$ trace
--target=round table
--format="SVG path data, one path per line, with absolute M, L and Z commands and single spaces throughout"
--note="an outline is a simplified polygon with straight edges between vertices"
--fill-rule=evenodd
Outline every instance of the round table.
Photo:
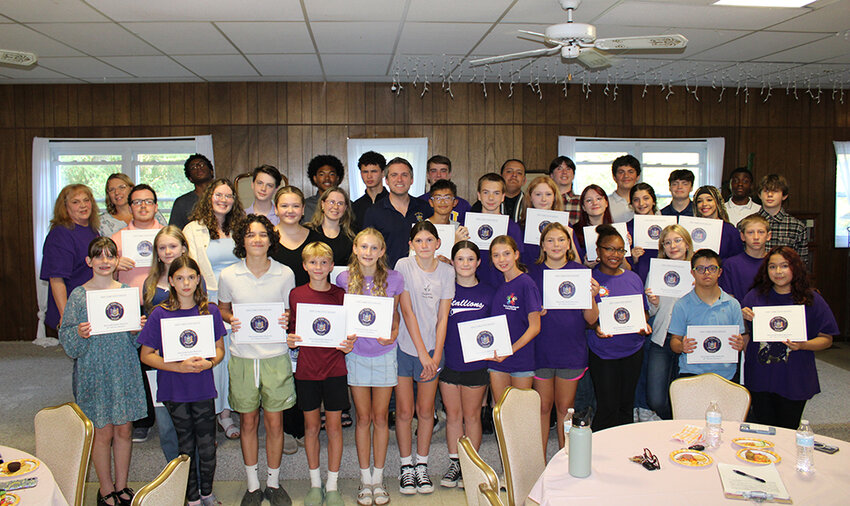
M 35 487 L 8 492 L 21 498 L 21 506 L 30 505 L 68 506 L 67 502 L 57 485 L 51 472 L 45 464 L 32 455 L 20 450 L 0 445 L 0 454 L 5 462 L 26 458 L 39 460 L 40 464 L 35 471 L 19 476 L 9 478 L 5 477 L 0 478 L 3 482 L 32 477 L 38 477 L 38 483 Z
M 740 448 L 732 443 L 732 439 L 742 437 L 765 439 L 776 444 L 773 450 L 783 459 L 776 466 L 794 504 L 847 504 L 850 487 L 850 443 L 816 435 L 816 441 L 839 447 L 839 451 L 832 455 L 816 451 L 814 458 L 816 472 L 810 478 L 795 472 L 796 454 L 795 430 L 778 428 L 775 436 L 739 432 L 739 422 L 723 421 L 723 441 L 720 447 L 706 450 L 715 463 L 703 468 L 690 468 L 672 462 L 669 457 L 671 452 L 688 446 L 671 438 L 687 424 L 704 426 L 704 420 L 666 420 L 629 424 L 593 433 L 592 450 L 592 473 L 588 478 L 580 479 L 568 475 L 568 456 L 561 450 L 551 460 L 529 494 L 529 498 L 542 505 L 583 504 L 664 504 L 674 500 L 690 505 L 717 504 L 730 499 L 725 498 L 716 463 L 734 464 L 741 470 L 755 466 L 737 459 L 736 453 Z M 661 470 L 649 471 L 628 459 L 632 456 L 642 454 L 645 447 L 657 456 L 661 465 Z

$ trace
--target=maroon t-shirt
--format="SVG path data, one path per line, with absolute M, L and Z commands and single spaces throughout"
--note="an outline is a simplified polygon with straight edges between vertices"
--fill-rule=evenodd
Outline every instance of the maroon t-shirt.
M 295 378 L 299 380 L 323 380 L 330 377 L 347 376 L 347 371 L 343 352 L 333 348 L 301 346 L 299 351 Z M 322 292 L 312 289 L 308 283 L 297 287 L 290 292 L 289 301 L 290 308 L 289 333 L 295 333 L 297 313 L 297 307 L 298 303 L 342 305 L 345 293 L 342 288 L 332 285 L 328 291 Z

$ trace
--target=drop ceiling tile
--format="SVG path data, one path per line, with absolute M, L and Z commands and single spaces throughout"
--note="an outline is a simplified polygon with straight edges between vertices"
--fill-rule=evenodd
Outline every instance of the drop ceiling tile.
M 314 53 L 315 49 L 304 22 L 220 22 L 216 24 L 243 53 Z
M 131 34 L 119 25 L 112 23 L 51 23 L 32 25 L 36 30 L 92 56 L 154 55 L 159 54 L 157 50 Z
M 163 56 L 131 56 L 129 57 L 103 57 L 102 60 L 130 74 L 140 77 L 197 77 L 170 58 Z
M 247 57 L 263 76 L 321 76 L 322 72 L 316 54 L 268 54 L 266 55 L 247 55 Z
M 26 27 L 27 26 L 16 24 L 4 24 L 0 30 L 0 47 L 11 49 L 23 50 L 33 52 L 42 57 L 82 56 L 82 53 Z
M 843 55 L 833 58 L 828 59 L 823 61 L 822 63 L 850 64 L 850 52 L 848 52 Z M 845 83 L 849 81 L 845 76 Z
M 213 24 L 206 22 L 150 22 L 148 23 L 122 23 L 124 27 L 167 54 L 239 54 L 235 47 L 217 30 Z
M 408 22 L 414 21 L 435 22 L 496 22 L 511 4 L 513 0 L 410 0 L 410 6 L 406 18 Z
M 50 79 L 67 79 L 69 78 L 55 71 L 49 69 L 39 64 L 26 68 L 20 67 L 4 66 L 0 66 L 0 75 L 2 75 L 15 80 L 15 82 L 33 82 L 33 80 Z
M 444 53 L 458 54 L 468 52 L 481 38 L 491 25 L 484 23 L 405 23 L 397 50 L 401 54 L 427 54 L 440 55 Z
M 701 60 L 718 61 L 747 61 L 759 58 L 821 38 L 821 34 L 785 32 L 757 32 L 741 38 L 733 42 L 700 53 L 695 56 Z
M 401 0 L 370 0 L 366 2 L 360 1 L 355 6 L 351 0 L 304 0 L 308 17 L 311 23 L 317 21 L 401 21 L 405 2 Z
M 833 35 L 829 35 L 823 39 L 772 54 L 759 59 L 760 61 L 783 62 L 816 62 L 840 56 L 845 54 L 850 53 L 850 44 L 839 37 Z
M 596 22 L 606 24 L 657 27 L 681 27 L 727 29 L 741 29 L 758 30 L 792 18 L 807 11 L 803 9 L 777 9 L 734 7 L 703 5 L 681 5 L 670 3 L 632 1 L 624 1 L 603 14 Z
M 680 30 L 674 29 L 669 29 L 663 32 L 663 34 L 680 33 L 688 39 L 688 43 L 683 52 L 676 56 L 675 59 L 685 58 L 685 59 L 744 36 L 752 32 L 737 30 L 721 30 L 699 29 L 688 28 Z M 641 30 L 646 30 L 646 28 L 641 28 Z
M 94 7 L 118 22 L 141 21 L 252 21 L 256 20 L 273 21 L 303 21 L 303 15 L 299 0 L 149 0 L 138 2 L 107 0 L 86 0 Z
M 397 35 L 399 23 L 393 22 L 358 22 L 354 23 L 336 22 L 314 22 L 310 24 L 320 53 L 360 53 L 364 54 L 391 53 L 393 49 Z
M 475 54 L 491 54 L 496 55 L 538 49 L 547 47 L 539 41 L 528 39 L 532 36 L 518 32 L 519 29 L 541 33 L 544 31 L 547 25 L 531 24 L 514 24 L 500 23 L 489 33 L 479 46 L 475 48 Z
M 188 77 L 178 77 L 170 76 L 168 77 L 146 77 L 120 78 L 112 78 L 108 79 L 108 83 L 174 83 L 197 82 L 203 82 L 204 80 L 196 76 Z M 242 80 L 246 80 L 243 77 Z
M 110 21 L 81 0 L 4 0 L 0 6 L 0 13 L 21 23 L 38 22 L 63 22 Z
M 69 58 L 44 58 L 39 60 L 39 64 L 47 68 L 75 77 L 88 80 L 91 79 L 121 77 L 133 77 L 128 74 L 101 61 L 94 58 L 86 57 L 73 57 Z
M 213 77 L 224 77 L 228 76 L 239 77 L 245 77 L 256 76 L 257 73 L 243 56 L 239 55 L 184 55 L 174 57 L 176 60 L 196 74 L 204 78 Z
M 800 16 L 772 27 L 771 30 L 796 31 L 843 31 L 850 28 L 850 0 L 841 0 L 834 3 L 813 10 L 809 10 L 804 14 Z
M 369 75 L 378 76 L 385 76 L 392 56 L 393 55 L 359 55 L 322 54 L 322 63 L 327 75 L 332 75 L 336 77 L 349 75 L 360 76 L 365 76 Z
M 567 22 L 567 12 L 561 8 L 557 0 L 518 0 L 505 17 L 502 22 L 521 23 L 540 23 L 551 24 Z M 591 22 L 605 10 L 615 4 L 620 0 L 594 0 L 583 2 L 574 12 L 573 18 L 575 22 Z

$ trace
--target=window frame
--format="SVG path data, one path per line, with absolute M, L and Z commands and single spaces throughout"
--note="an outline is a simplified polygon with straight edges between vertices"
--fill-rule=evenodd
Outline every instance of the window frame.
M 365 152 L 374 151 L 383 154 L 389 162 L 392 157 L 387 157 L 385 152 L 406 151 L 414 155 L 406 158 L 411 164 L 413 168 L 413 183 L 409 191 L 410 195 L 414 197 L 424 194 L 427 180 L 426 169 L 428 157 L 428 137 L 419 137 L 417 138 L 347 138 L 347 154 L 350 197 L 353 202 L 365 194 L 365 186 L 360 176 L 358 164 L 359 157 Z

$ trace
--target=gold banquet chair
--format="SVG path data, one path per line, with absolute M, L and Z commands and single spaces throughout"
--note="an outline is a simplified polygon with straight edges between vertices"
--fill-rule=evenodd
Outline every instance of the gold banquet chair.
M 538 419 L 541 406 L 541 401 L 538 393 L 532 389 L 523 389 L 508 387 L 499 401 L 493 412 L 494 420 L 501 458 L 505 474 L 508 502 L 510 506 L 522 505 L 537 480 L 544 470 L 546 465 L 543 455 L 541 427 Z
M 728 420 L 742 422 L 746 419 L 751 400 L 751 395 L 747 389 L 714 373 L 707 373 L 694 376 L 677 379 L 672 382 L 669 388 L 673 419 L 704 419 L 708 404 L 713 400 L 717 401 L 724 420 Z
M 497 491 L 483 483 L 479 485 L 479 506 L 504 506 L 504 505 Z
M 458 439 L 459 459 L 467 503 L 468 506 L 477 506 L 480 502 L 479 485 L 483 484 L 497 491 L 499 490 L 498 479 L 497 475 L 493 468 L 485 462 L 474 448 L 470 440 L 466 435 Z
M 185 502 L 186 489 L 190 466 L 190 456 L 181 454 L 167 464 L 161 473 L 151 482 L 139 489 L 132 501 L 132 506 L 182 506 Z
M 57 406 L 45 408 L 36 413 L 34 420 L 35 432 L 35 456 L 50 469 L 57 484 L 69 505 L 79 506 L 83 505 L 86 479 L 94 437 L 94 426 L 76 403 L 70 402 Z

